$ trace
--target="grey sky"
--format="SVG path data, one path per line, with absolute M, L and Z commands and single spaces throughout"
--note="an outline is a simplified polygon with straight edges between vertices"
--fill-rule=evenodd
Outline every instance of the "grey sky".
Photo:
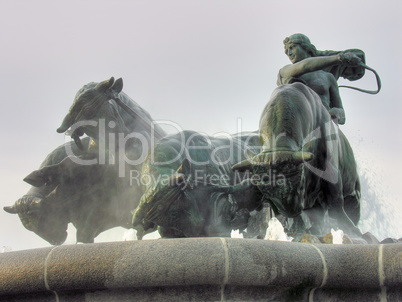
M 238 118 L 242 119 L 242 130 L 256 130 L 261 112 L 276 84 L 277 71 L 289 62 L 283 51 L 283 38 L 297 32 L 306 33 L 318 49 L 343 50 L 349 48 L 359 48 L 365 51 L 367 64 L 378 71 L 383 81 L 383 89 L 379 95 L 373 96 L 345 89 L 340 90 L 347 117 L 346 125 L 341 128 L 349 139 L 361 166 L 368 168 L 374 184 L 380 179 L 382 195 L 400 213 L 402 191 L 398 174 L 402 169 L 402 142 L 400 118 L 402 107 L 398 90 L 402 79 L 400 71 L 402 64 L 400 52 L 402 44 L 399 31 L 402 26 L 400 1 L 339 1 L 333 2 L 313 1 L 185 0 L 147 1 L 88 1 L 1 1 L 0 18 L 1 63 L 0 80 L 2 89 L 0 129 L 2 138 L 0 183 L 2 195 L 0 206 L 11 205 L 28 190 L 29 186 L 21 181 L 27 174 L 38 167 L 48 153 L 65 141 L 65 137 L 55 131 L 71 104 L 77 90 L 88 82 L 105 80 L 111 76 L 124 78 L 124 90 L 156 119 L 172 120 L 185 129 L 197 130 L 211 134 L 223 131 L 233 133 L 237 131 Z M 17 216 L 8 214 L 0 210 L 0 246 L 10 246 L 15 250 L 49 245 L 36 235 L 24 229 Z M 370 89 L 375 89 L 375 78 L 368 72 L 364 79 L 352 84 Z M 397 222 L 396 231 L 402 234 L 401 224 Z

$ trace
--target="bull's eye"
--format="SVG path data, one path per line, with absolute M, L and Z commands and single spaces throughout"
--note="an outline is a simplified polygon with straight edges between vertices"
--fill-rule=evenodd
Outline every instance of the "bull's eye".
M 83 111 L 83 113 L 86 119 L 90 119 L 93 118 L 93 113 L 91 109 L 89 108 L 84 108 Z

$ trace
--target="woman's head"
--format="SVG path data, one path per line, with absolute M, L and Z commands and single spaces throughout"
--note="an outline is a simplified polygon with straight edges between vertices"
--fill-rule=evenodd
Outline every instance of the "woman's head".
M 294 63 L 291 57 L 292 56 L 292 52 L 291 48 L 299 47 L 300 48 L 305 52 L 308 57 L 313 57 L 317 55 L 317 51 L 315 46 L 312 44 L 307 36 L 303 34 L 298 33 L 292 35 L 288 37 L 283 41 L 285 49 L 285 52 L 289 57 L 292 61 Z

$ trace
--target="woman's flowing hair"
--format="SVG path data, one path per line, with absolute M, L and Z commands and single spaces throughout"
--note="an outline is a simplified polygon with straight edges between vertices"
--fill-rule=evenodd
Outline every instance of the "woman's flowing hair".
M 290 44 L 298 44 L 313 57 L 326 56 L 330 56 L 346 52 L 351 52 L 360 57 L 363 63 L 365 63 L 365 55 L 363 51 L 358 49 L 350 49 L 343 51 L 324 50 L 324 51 L 319 50 L 312 44 L 310 40 L 306 35 L 299 33 L 290 36 L 284 39 L 283 43 L 285 48 L 285 54 Z M 332 73 L 335 77 L 337 81 L 339 77 L 342 77 L 352 81 L 357 80 L 364 76 L 365 72 L 365 68 L 360 66 L 352 67 L 340 64 L 333 66 L 329 67 L 323 70 Z

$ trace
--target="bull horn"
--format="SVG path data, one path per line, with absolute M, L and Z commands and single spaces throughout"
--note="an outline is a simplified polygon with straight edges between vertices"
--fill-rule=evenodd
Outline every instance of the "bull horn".
M 112 77 L 108 80 L 106 80 L 101 82 L 96 85 L 95 89 L 103 93 L 106 92 L 107 89 L 111 88 L 114 82 L 114 77 Z
M 250 159 L 246 159 L 236 164 L 231 167 L 231 170 L 234 171 L 236 170 L 240 172 L 244 172 L 252 169 L 252 164 Z
M 75 117 L 70 114 L 72 113 L 68 113 L 63 120 L 62 124 L 56 131 L 59 133 L 63 133 L 69 129 L 73 124 L 75 120 Z
M 3 207 L 3 210 L 7 212 L 7 213 L 14 214 L 18 214 L 17 210 L 16 210 L 15 206 L 7 206 Z
M 314 157 L 314 156 L 311 152 L 307 152 L 300 151 L 293 153 L 292 157 L 295 162 L 299 163 L 312 160 Z

